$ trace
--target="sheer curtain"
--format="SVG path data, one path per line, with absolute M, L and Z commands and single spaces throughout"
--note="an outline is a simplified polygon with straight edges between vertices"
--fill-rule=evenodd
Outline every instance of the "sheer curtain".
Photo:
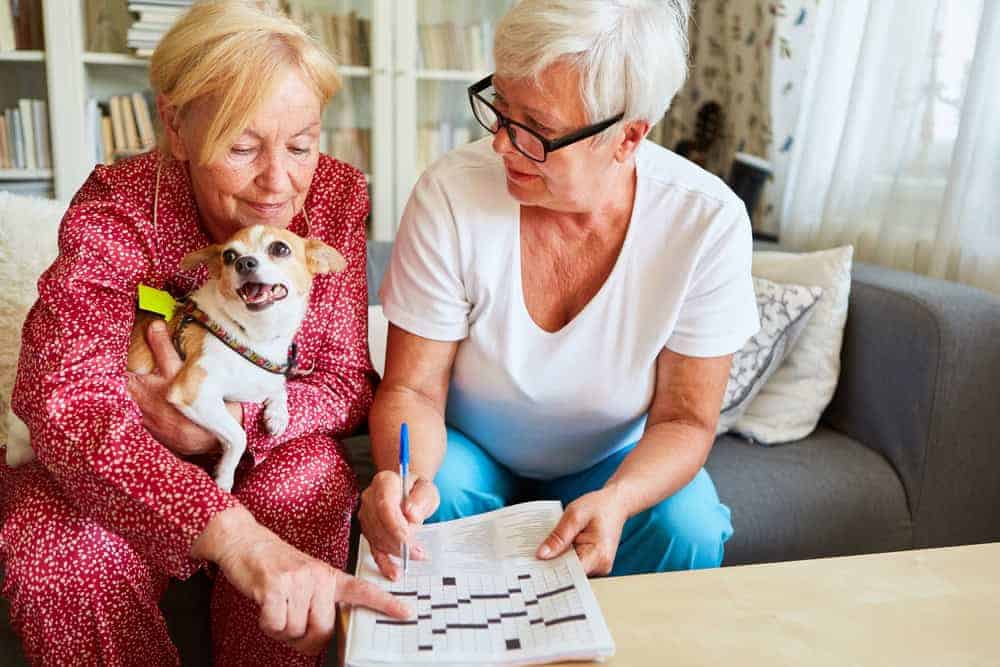
M 807 250 L 853 243 L 858 260 L 960 281 L 1000 293 L 1000 0 L 842 0 L 822 4 L 824 14 L 813 53 L 801 118 L 781 209 L 781 241 L 791 247 Z

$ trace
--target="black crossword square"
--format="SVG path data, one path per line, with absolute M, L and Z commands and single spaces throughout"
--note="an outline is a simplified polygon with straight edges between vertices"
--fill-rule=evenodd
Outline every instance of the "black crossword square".
M 520 640 L 517 638 L 512 639 L 506 639 L 506 646 L 507 650 L 515 650 L 521 648 Z
M 456 585 L 456 581 L 455 577 L 443 577 L 442 582 L 442 586 L 452 586 Z

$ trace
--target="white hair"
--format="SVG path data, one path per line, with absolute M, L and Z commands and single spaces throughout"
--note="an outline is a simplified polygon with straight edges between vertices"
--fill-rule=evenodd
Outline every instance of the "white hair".
M 686 79 L 688 67 L 688 47 L 687 30 L 691 0 L 520 0 L 500 21 L 495 35 L 494 52 L 498 75 L 505 78 L 538 80 L 543 70 L 558 62 L 568 63 L 579 71 L 582 83 L 581 92 L 589 123 L 596 123 L 624 112 L 623 122 L 645 120 L 652 126 L 664 115 L 673 98 Z

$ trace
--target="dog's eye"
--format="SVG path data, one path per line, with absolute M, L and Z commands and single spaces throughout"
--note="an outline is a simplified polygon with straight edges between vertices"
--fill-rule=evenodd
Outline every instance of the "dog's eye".
M 272 256 L 277 257 L 284 257 L 289 255 L 291 251 L 288 245 L 280 241 L 276 241 L 271 243 L 268 249 L 268 253 Z
M 222 256 L 223 260 L 226 265 L 231 265 L 236 261 L 238 257 L 238 253 L 233 249 L 229 249 L 224 252 Z

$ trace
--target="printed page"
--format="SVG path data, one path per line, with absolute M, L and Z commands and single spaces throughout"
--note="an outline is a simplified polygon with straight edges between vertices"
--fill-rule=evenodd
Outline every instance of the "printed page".
M 357 667 L 395 662 L 446 664 L 450 663 L 514 665 L 568 659 L 601 659 L 614 653 L 613 641 L 575 551 L 571 549 L 557 559 L 539 562 L 533 554 L 557 523 L 563 510 L 559 501 L 541 501 L 521 504 L 473 517 L 423 527 L 417 538 L 430 555 L 427 561 L 410 561 L 408 574 L 395 583 L 380 575 L 365 537 L 361 538 L 357 574 L 402 598 L 417 612 L 415 618 L 399 621 L 366 609 L 353 609 L 347 640 L 347 664 Z

